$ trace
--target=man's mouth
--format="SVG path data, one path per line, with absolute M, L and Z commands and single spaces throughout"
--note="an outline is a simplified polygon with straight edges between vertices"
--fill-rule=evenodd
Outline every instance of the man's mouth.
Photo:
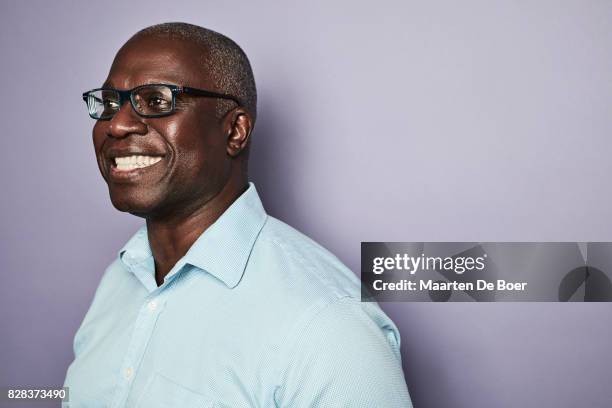
M 116 157 L 114 158 L 112 164 L 113 170 L 120 171 L 120 172 L 129 171 L 136 169 L 145 168 L 153 165 L 157 163 L 162 160 L 162 157 L 156 156 L 130 155 L 132 156 Z
M 165 155 L 154 155 L 130 154 L 126 152 L 122 155 L 112 156 L 107 160 L 109 165 L 108 172 L 109 180 L 115 183 L 124 184 L 139 183 L 147 180 L 152 181 L 161 178 L 165 172 L 163 164 L 165 161 Z

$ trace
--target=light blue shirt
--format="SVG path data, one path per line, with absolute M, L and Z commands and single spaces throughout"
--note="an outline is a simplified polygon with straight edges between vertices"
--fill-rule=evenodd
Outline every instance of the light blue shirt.
M 105 271 L 92 303 L 74 338 L 74 360 L 68 369 L 65 384 L 69 389 L 70 402 L 63 405 L 72 408 L 89 407 L 199 408 L 210 407 L 347 407 L 405 408 L 412 407 L 401 367 L 398 329 L 375 302 L 360 302 L 360 283 L 358 278 L 328 251 L 289 226 L 266 214 L 253 183 L 197 240 L 166 276 L 162 285 L 158 287 L 154 277 L 155 266 L 144 225 L 121 250 L 118 258 Z

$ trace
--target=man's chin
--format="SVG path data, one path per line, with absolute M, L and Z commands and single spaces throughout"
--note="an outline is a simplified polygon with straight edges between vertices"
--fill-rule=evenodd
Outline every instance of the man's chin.
M 140 217 L 145 218 L 150 214 L 154 212 L 155 205 L 151 201 L 147 200 L 131 198 L 127 199 L 123 197 L 115 197 L 111 194 L 111 201 L 114 207 L 119 211 L 129 213 L 136 216 Z

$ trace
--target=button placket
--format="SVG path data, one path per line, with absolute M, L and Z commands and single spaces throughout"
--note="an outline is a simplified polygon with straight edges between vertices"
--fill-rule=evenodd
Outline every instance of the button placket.
M 121 373 L 123 385 L 119 387 L 115 398 L 111 407 L 123 407 L 127 400 L 132 383 L 139 365 L 143 357 L 148 343 L 153 333 L 155 325 L 159 315 L 163 308 L 164 302 L 162 295 L 159 294 L 154 297 L 148 297 L 141 308 L 135 323 L 129 346 L 123 362 Z

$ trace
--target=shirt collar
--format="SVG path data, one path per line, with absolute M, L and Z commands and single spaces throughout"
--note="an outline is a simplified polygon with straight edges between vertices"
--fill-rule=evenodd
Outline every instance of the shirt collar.
M 181 269 L 183 265 L 189 264 L 214 276 L 221 281 L 229 288 L 234 288 L 241 280 L 254 244 L 267 218 L 266 213 L 253 183 L 249 183 L 247 190 L 227 208 L 225 212 L 207 229 L 200 235 L 187 252 L 165 278 L 166 282 Z M 146 225 L 139 229 L 118 253 L 120 260 L 142 281 L 142 267 L 148 264 L 148 275 L 154 275 L 154 264 L 148 240 Z

